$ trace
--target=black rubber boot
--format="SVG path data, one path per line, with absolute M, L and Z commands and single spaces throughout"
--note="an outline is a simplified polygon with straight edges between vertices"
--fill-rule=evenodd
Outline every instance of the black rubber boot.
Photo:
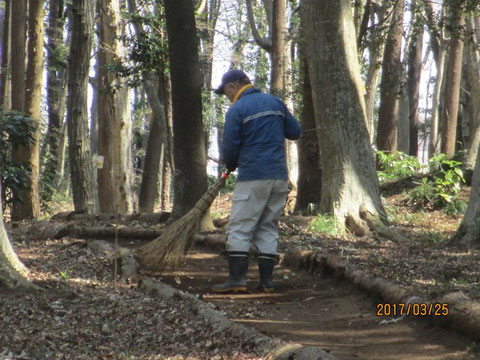
M 275 265 L 276 261 L 276 255 L 266 254 L 259 254 L 257 259 L 259 271 L 260 278 L 260 282 L 255 289 L 255 291 L 268 293 L 273 292 L 274 288 L 272 279 L 273 275 L 273 269 Z
M 235 255 L 229 254 L 229 260 L 228 258 L 229 268 L 229 275 L 228 279 L 225 283 L 212 286 L 212 291 L 217 293 L 238 292 L 247 292 L 247 284 L 248 258 L 248 252 L 247 254 Z

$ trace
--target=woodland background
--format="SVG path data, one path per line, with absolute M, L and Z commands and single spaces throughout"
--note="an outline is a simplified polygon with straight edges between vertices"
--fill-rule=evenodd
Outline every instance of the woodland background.
M 142 275 L 155 276 L 142 270 L 121 283 L 117 272 L 118 248 L 98 240 L 118 240 L 131 251 L 164 232 L 164 222 L 175 220 L 187 213 L 223 171 L 218 154 L 228 100 L 212 93 L 226 69 L 243 68 L 257 87 L 283 99 L 305 130 L 297 143 L 287 142 L 288 162 L 292 187 L 280 225 L 280 253 L 301 252 L 311 264 L 337 264 L 327 256 L 333 256 L 365 273 L 401 285 L 406 292 L 434 301 L 447 297 L 450 304 L 463 304 L 467 320 L 479 325 L 480 268 L 480 6 L 477 0 L 195 0 L 4 0 L 0 2 L 0 186 L 3 219 L 0 223 L 0 264 L 2 339 L 0 357 L 54 358 L 132 358 L 256 358 L 253 350 L 197 320 L 183 300 L 158 301 L 136 289 Z M 329 323 L 307 315 L 303 320 L 332 325 L 332 333 L 351 331 L 350 323 L 356 323 L 359 340 L 369 321 L 374 344 L 387 339 L 374 315 L 351 315 L 345 322 L 346 309 L 372 314 L 358 308 L 350 293 L 319 293 L 306 275 L 297 275 L 282 266 L 277 278 L 285 308 L 278 312 L 288 317 L 294 304 L 305 310 L 309 300 L 315 315 L 338 316 Z M 198 250 L 189 254 L 182 269 L 162 275 L 162 279 L 186 290 L 208 296 L 209 281 L 222 273 L 218 253 Z M 197 242 L 212 240 L 224 245 L 234 174 L 217 202 L 203 220 Z M 414 330 L 404 348 L 398 348 L 396 334 L 385 343 L 385 354 L 398 355 L 439 349 L 439 359 L 451 350 L 446 345 L 452 334 L 420 336 Z M 261 318 L 270 310 L 253 301 L 226 303 L 214 303 L 232 317 Z M 367 360 L 384 351 L 355 345 L 351 354 L 367 350 Z M 479 345 L 466 347 L 458 351 L 470 359 Z M 346 305 L 324 304 L 322 300 L 336 299 Z M 438 348 L 423 344 L 433 338 Z M 49 290 L 25 293 L 18 289 Z

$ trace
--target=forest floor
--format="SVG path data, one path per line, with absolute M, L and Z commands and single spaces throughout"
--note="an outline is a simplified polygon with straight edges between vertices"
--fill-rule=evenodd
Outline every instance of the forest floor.
M 91 241 L 68 238 L 44 241 L 36 240 L 18 228 L 11 231 L 13 245 L 22 261 L 31 269 L 33 281 L 50 291 L 40 294 L 0 292 L 0 359 L 259 359 L 254 349 L 244 348 L 238 340 L 218 332 L 194 315 L 179 300 L 163 300 L 132 285 L 114 284 L 111 258 L 94 248 Z M 271 294 L 215 295 L 210 292 L 210 286 L 226 278 L 226 262 L 219 251 L 198 248 L 189 254 L 182 266 L 174 272 L 151 274 L 176 287 L 197 295 L 215 306 L 233 320 L 254 327 L 270 336 L 324 348 L 341 359 L 480 359 L 479 345 L 455 333 L 432 326 L 428 322 L 407 320 L 396 324 L 380 325 L 382 318 L 376 317 L 376 301 L 347 284 L 283 267 L 275 268 L 276 291 Z M 454 291 L 461 291 L 471 298 L 480 300 L 480 252 L 445 246 L 458 225 L 462 216 L 448 215 L 441 211 L 419 211 L 405 204 L 405 193 L 386 197 L 386 205 L 392 225 L 406 237 L 402 243 L 369 237 L 360 238 L 319 234 L 308 227 L 314 217 L 290 216 L 281 219 L 279 247 L 281 252 L 291 249 L 319 249 L 327 254 L 333 254 L 359 269 L 407 287 L 410 292 L 431 300 Z M 230 195 L 223 195 L 211 213 L 223 217 L 229 213 Z M 258 278 L 255 262 L 252 258 L 249 274 L 249 287 L 253 287 Z M 135 247 L 139 242 L 131 240 L 122 244 Z M 462 196 L 468 197 L 468 188 Z

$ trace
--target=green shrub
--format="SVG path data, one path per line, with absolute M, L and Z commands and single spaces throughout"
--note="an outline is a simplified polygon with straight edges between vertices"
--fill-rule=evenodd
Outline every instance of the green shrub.
M 392 154 L 379 151 L 377 151 L 377 158 L 380 165 L 380 170 L 377 172 L 379 181 L 383 182 L 396 180 L 414 175 L 420 172 L 425 167 L 421 165 L 416 157 L 407 155 L 405 153 L 398 151 Z
M 14 163 L 11 156 L 12 150 L 19 146 L 27 146 L 34 143 L 35 122 L 30 117 L 15 111 L 10 111 L 5 113 L 0 113 L 0 166 L 1 176 L 0 180 L 2 184 L 2 194 L 3 206 L 10 206 L 13 199 L 13 194 L 25 188 L 26 182 L 31 172 L 31 165 L 28 163 Z
M 421 206 L 438 209 L 444 209 L 448 214 L 460 213 L 464 213 L 467 205 L 465 201 L 459 198 L 461 189 L 461 185 L 465 183 L 463 173 L 460 167 L 462 163 L 455 160 L 448 159 L 444 153 L 431 158 L 430 161 L 430 168 L 435 170 L 436 175 L 431 179 L 424 177 L 417 187 L 411 191 L 407 198 L 408 202 L 417 206 Z

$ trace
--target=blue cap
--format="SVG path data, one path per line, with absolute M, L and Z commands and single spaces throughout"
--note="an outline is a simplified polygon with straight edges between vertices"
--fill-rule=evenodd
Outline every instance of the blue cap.
M 222 79 L 221 83 L 215 91 L 215 93 L 220 95 L 224 94 L 223 89 L 224 86 L 228 83 L 244 79 L 249 79 L 247 75 L 241 70 L 228 70 L 222 77 Z

